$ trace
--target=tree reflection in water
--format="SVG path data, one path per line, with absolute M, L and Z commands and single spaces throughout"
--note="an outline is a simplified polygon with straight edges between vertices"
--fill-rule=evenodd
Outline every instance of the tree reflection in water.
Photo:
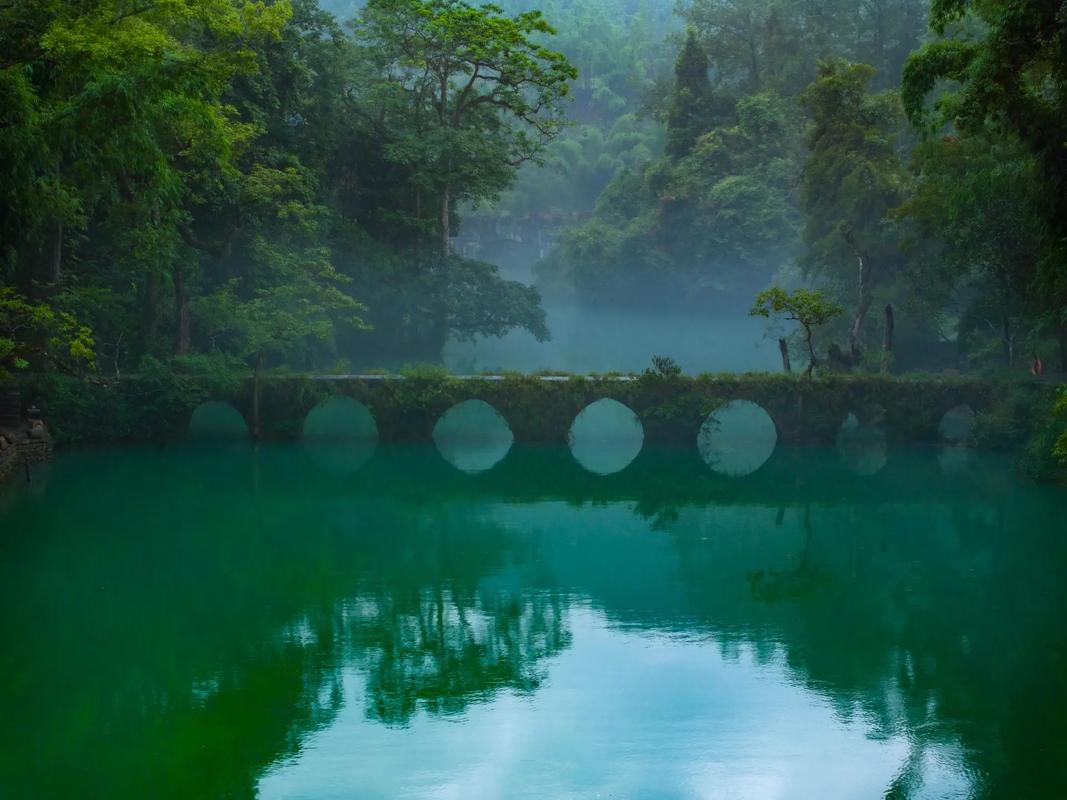
M 566 452 L 516 451 L 502 475 L 464 476 L 430 451 L 385 449 L 359 477 L 331 482 L 288 447 L 247 452 L 84 453 L 61 460 L 44 485 L 11 506 L 0 553 L 0 634 L 8 645 L 0 656 L 0 787 L 11 797 L 254 797 L 267 770 L 300 757 L 309 737 L 332 727 L 345 706 L 360 701 L 370 722 L 404 727 L 423 716 L 460 716 L 507 693 L 537 698 L 558 656 L 579 643 L 568 620 L 575 602 L 628 631 L 712 643 L 730 658 L 746 649 L 764 664 L 781 663 L 796 684 L 828 703 L 841 722 L 862 723 L 871 738 L 906 740 L 910 751 L 885 797 L 919 797 L 945 752 L 955 754 L 972 796 L 1044 796 L 1067 781 L 1061 709 L 1067 704 L 1067 648 L 1062 625 L 1067 606 L 1060 576 L 1067 557 L 1058 524 L 1066 507 L 1062 493 L 1014 483 L 996 466 L 947 477 L 931 455 L 895 454 L 875 482 L 849 474 L 834 452 L 778 456 L 748 482 L 715 477 L 692 457 L 646 454 L 616 481 L 585 477 Z M 362 697 L 347 696 L 348 674 L 359 675 Z

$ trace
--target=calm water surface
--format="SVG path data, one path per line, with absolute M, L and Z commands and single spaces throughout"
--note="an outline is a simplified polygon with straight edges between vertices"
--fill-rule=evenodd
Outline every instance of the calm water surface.
M 695 453 L 646 451 L 618 475 L 603 476 L 584 471 L 567 450 L 513 450 L 493 470 L 461 474 L 430 448 L 381 448 L 369 454 L 291 445 L 116 450 L 65 454 L 31 484 L 0 498 L 0 798 L 348 799 L 353 798 L 1060 798 L 1067 788 L 1067 492 L 1018 482 L 1005 465 L 985 457 L 890 451 L 875 475 L 864 476 L 835 451 L 782 451 L 745 479 L 716 476 Z

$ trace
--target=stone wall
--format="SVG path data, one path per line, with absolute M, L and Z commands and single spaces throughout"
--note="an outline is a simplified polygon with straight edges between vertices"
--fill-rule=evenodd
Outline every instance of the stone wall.
M 0 450 L 0 488 L 17 473 L 17 468 L 19 463 L 17 450 L 14 445 L 8 445 L 5 450 Z
M 53 440 L 46 434 L 39 438 L 31 438 L 27 429 L 7 430 L 4 435 L 8 439 L 6 447 L 0 451 L 0 487 L 24 473 L 27 464 L 31 467 L 48 462 L 53 458 Z

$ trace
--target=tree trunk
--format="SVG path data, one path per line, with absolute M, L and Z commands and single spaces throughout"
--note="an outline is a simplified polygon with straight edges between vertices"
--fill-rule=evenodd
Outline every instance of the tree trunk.
M 842 233 L 849 247 L 857 258 L 858 266 L 858 292 L 856 312 L 849 336 L 849 345 L 851 354 L 857 362 L 861 355 L 860 343 L 864 324 L 872 302 L 872 267 L 868 254 L 859 247 L 851 230 L 846 229 Z
M 894 346 L 895 317 L 893 308 L 891 304 L 887 304 L 884 311 L 885 317 L 885 324 L 883 346 L 883 371 L 888 372 L 890 368 Z
M 416 223 L 416 234 L 413 241 L 415 265 L 420 274 L 423 267 L 423 249 L 422 216 L 422 192 L 421 188 L 416 188 L 414 200 L 414 211 Z
M 783 368 L 786 373 L 792 373 L 791 361 L 787 341 L 783 338 L 779 338 L 778 342 L 782 360 Z
M 263 359 L 263 354 L 258 352 L 255 363 L 253 378 L 252 401 L 252 434 L 254 440 L 259 441 L 261 437 L 260 410 L 260 372 Z
M 1012 330 L 1010 318 L 1004 317 L 1001 323 L 1003 350 L 1005 364 L 1010 368 L 1014 366 L 1015 362 L 1014 334 Z
M 188 297 L 185 281 L 184 271 L 178 266 L 174 271 L 173 276 L 175 296 L 175 355 L 181 356 L 189 353 L 190 339 L 190 313 Z
M 412 342 L 413 348 L 409 348 L 410 354 L 419 360 L 434 363 L 442 362 L 444 348 L 447 342 L 449 331 L 447 310 L 441 305 L 435 304 L 430 308 L 426 310 L 428 324 L 420 326 L 416 336 Z
M 809 357 L 809 362 L 806 371 L 805 376 L 810 380 L 814 369 L 816 365 L 816 356 L 813 343 L 813 333 L 809 326 L 805 326 L 806 341 Z
M 446 257 L 450 254 L 451 222 L 451 195 L 450 186 L 446 185 L 442 191 L 440 214 L 441 253 Z

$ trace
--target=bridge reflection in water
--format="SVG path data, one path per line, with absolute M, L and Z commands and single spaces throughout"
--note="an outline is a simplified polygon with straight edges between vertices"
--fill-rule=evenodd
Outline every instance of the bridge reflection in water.
M 66 453 L 34 494 L 22 495 L 4 520 L 0 591 L 6 658 L 0 659 L 1 790 L 9 797 L 341 797 L 355 785 L 370 796 L 425 795 L 451 788 L 462 796 L 673 793 L 681 797 L 772 791 L 783 797 L 1050 797 L 1067 779 L 1061 711 L 1067 699 L 1062 620 L 1067 610 L 1062 493 L 1016 482 L 1002 465 L 979 455 L 966 473 L 944 475 L 934 452 L 891 451 L 875 482 L 850 470 L 835 450 L 780 448 L 762 469 L 743 479 L 715 474 L 693 452 L 647 448 L 626 470 L 607 478 L 584 471 L 565 448 L 514 448 L 497 468 L 472 479 L 426 447 L 381 447 L 358 475 L 330 474 L 295 444 Z
M 697 452 L 714 473 L 741 478 L 760 470 L 776 452 L 781 438 L 775 421 L 765 408 L 749 400 L 734 400 L 723 404 L 706 417 L 693 438 Z M 491 404 L 476 398 L 453 405 L 433 422 L 432 439 L 444 459 L 463 473 L 478 474 L 492 470 L 505 460 L 516 439 L 508 420 Z M 565 440 L 577 463 L 593 474 L 612 475 L 627 469 L 646 447 L 645 429 L 638 414 L 620 402 L 605 397 L 586 406 L 575 417 Z M 309 411 L 302 428 L 302 441 L 314 451 L 324 467 L 341 472 L 355 472 L 371 460 L 381 437 L 373 412 L 366 405 L 346 396 L 334 396 Z M 890 432 L 885 408 L 875 403 L 847 413 L 840 421 L 834 441 L 844 463 L 858 475 L 875 476 L 885 466 Z M 195 409 L 187 429 L 190 441 L 236 441 L 249 439 L 249 427 L 238 410 L 221 401 L 210 401 Z M 964 449 L 975 413 L 966 403 L 946 410 L 937 426 L 940 444 L 947 448 L 941 458 L 947 470 L 960 469 L 969 461 Z

